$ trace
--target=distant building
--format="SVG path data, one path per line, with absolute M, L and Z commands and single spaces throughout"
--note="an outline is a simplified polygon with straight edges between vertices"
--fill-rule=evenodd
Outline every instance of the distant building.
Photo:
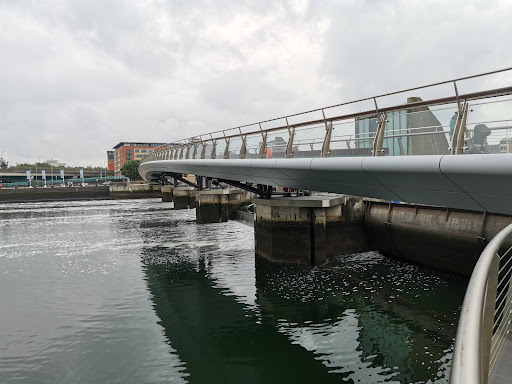
M 115 169 L 114 160 L 114 151 L 107 151 L 107 170 L 113 171 Z
M 391 112 L 388 112 L 386 116 L 385 136 L 382 147 L 385 156 L 410 155 L 439 155 L 449 154 L 449 144 L 446 135 L 442 133 L 443 129 L 442 125 L 436 117 L 428 107 L 420 107 L 408 108 L 404 104 L 404 110 Z M 356 145 L 357 152 L 352 151 L 354 155 L 360 156 L 364 155 L 369 156 L 372 154 L 373 143 L 378 126 L 376 116 L 362 119 L 357 119 L 355 123 Z M 421 101 L 420 97 L 412 97 L 407 100 L 408 104 Z M 364 149 L 368 153 L 361 153 Z
M 499 153 L 512 153 L 512 138 L 504 138 L 500 140 L 499 145 Z
M 147 155 L 152 152 L 156 149 L 166 145 L 166 143 L 151 143 L 129 142 L 121 142 L 114 147 L 114 175 L 121 175 L 121 169 L 126 162 L 132 160 L 140 160 Z

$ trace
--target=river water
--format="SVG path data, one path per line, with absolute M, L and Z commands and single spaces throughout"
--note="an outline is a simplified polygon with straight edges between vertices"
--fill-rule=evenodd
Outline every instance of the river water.
M 376 252 L 337 257 L 321 267 L 310 268 L 270 265 L 254 258 L 253 228 L 238 222 L 196 225 L 194 210 L 174 211 L 171 204 L 149 199 L 142 200 L 9 204 L 0 204 L 0 383 L 381 383 L 406 383 L 447 382 L 458 316 L 467 280 L 384 257 Z

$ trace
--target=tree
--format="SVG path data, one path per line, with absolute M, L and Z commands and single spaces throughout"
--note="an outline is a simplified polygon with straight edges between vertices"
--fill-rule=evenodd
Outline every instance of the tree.
M 4 160 L 4 159 L 0 157 L 0 169 L 7 169 L 8 167 L 8 162 Z
M 132 160 L 126 162 L 121 169 L 121 174 L 126 177 L 130 178 L 132 180 L 140 178 L 138 170 L 139 164 L 140 166 L 140 161 L 136 160 Z

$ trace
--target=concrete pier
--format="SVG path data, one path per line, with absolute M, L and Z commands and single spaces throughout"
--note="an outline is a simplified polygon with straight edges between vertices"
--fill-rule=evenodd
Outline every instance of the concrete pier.
M 195 188 L 191 187 L 178 186 L 173 189 L 173 196 L 172 198 L 174 202 L 174 209 L 184 209 L 195 208 Z
M 312 265 L 319 265 L 325 262 L 328 257 L 366 251 L 370 250 L 363 228 L 364 216 L 364 204 L 362 199 L 330 194 L 298 197 L 275 197 L 271 199 L 254 198 L 256 220 L 254 226 L 256 255 L 265 259 L 282 263 Z
M 215 190 L 196 191 L 195 195 L 196 199 L 196 222 L 201 224 L 212 223 L 225 222 L 229 220 L 232 211 L 240 206 L 244 195 L 243 191 L 238 189 L 219 189 Z
M 175 187 L 176 186 L 170 185 L 165 185 L 161 187 L 162 202 L 172 202 L 173 200 L 173 191 Z

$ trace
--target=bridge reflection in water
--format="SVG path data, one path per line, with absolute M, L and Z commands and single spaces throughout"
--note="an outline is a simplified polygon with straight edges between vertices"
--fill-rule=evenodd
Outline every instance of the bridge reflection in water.
M 181 213 L 172 220 L 142 224 L 142 233 L 152 245 L 144 248 L 143 255 L 144 268 L 155 309 L 169 342 L 184 363 L 187 380 L 192 383 L 239 382 L 254 383 L 269 382 L 339 382 L 341 378 L 351 382 L 447 382 L 460 307 L 466 287 L 465 279 L 385 258 L 375 252 L 336 258 L 321 267 L 309 268 L 269 265 L 254 258 L 253 232 L 243 225 L 235 222 L 196 226 L 190 213 Z

